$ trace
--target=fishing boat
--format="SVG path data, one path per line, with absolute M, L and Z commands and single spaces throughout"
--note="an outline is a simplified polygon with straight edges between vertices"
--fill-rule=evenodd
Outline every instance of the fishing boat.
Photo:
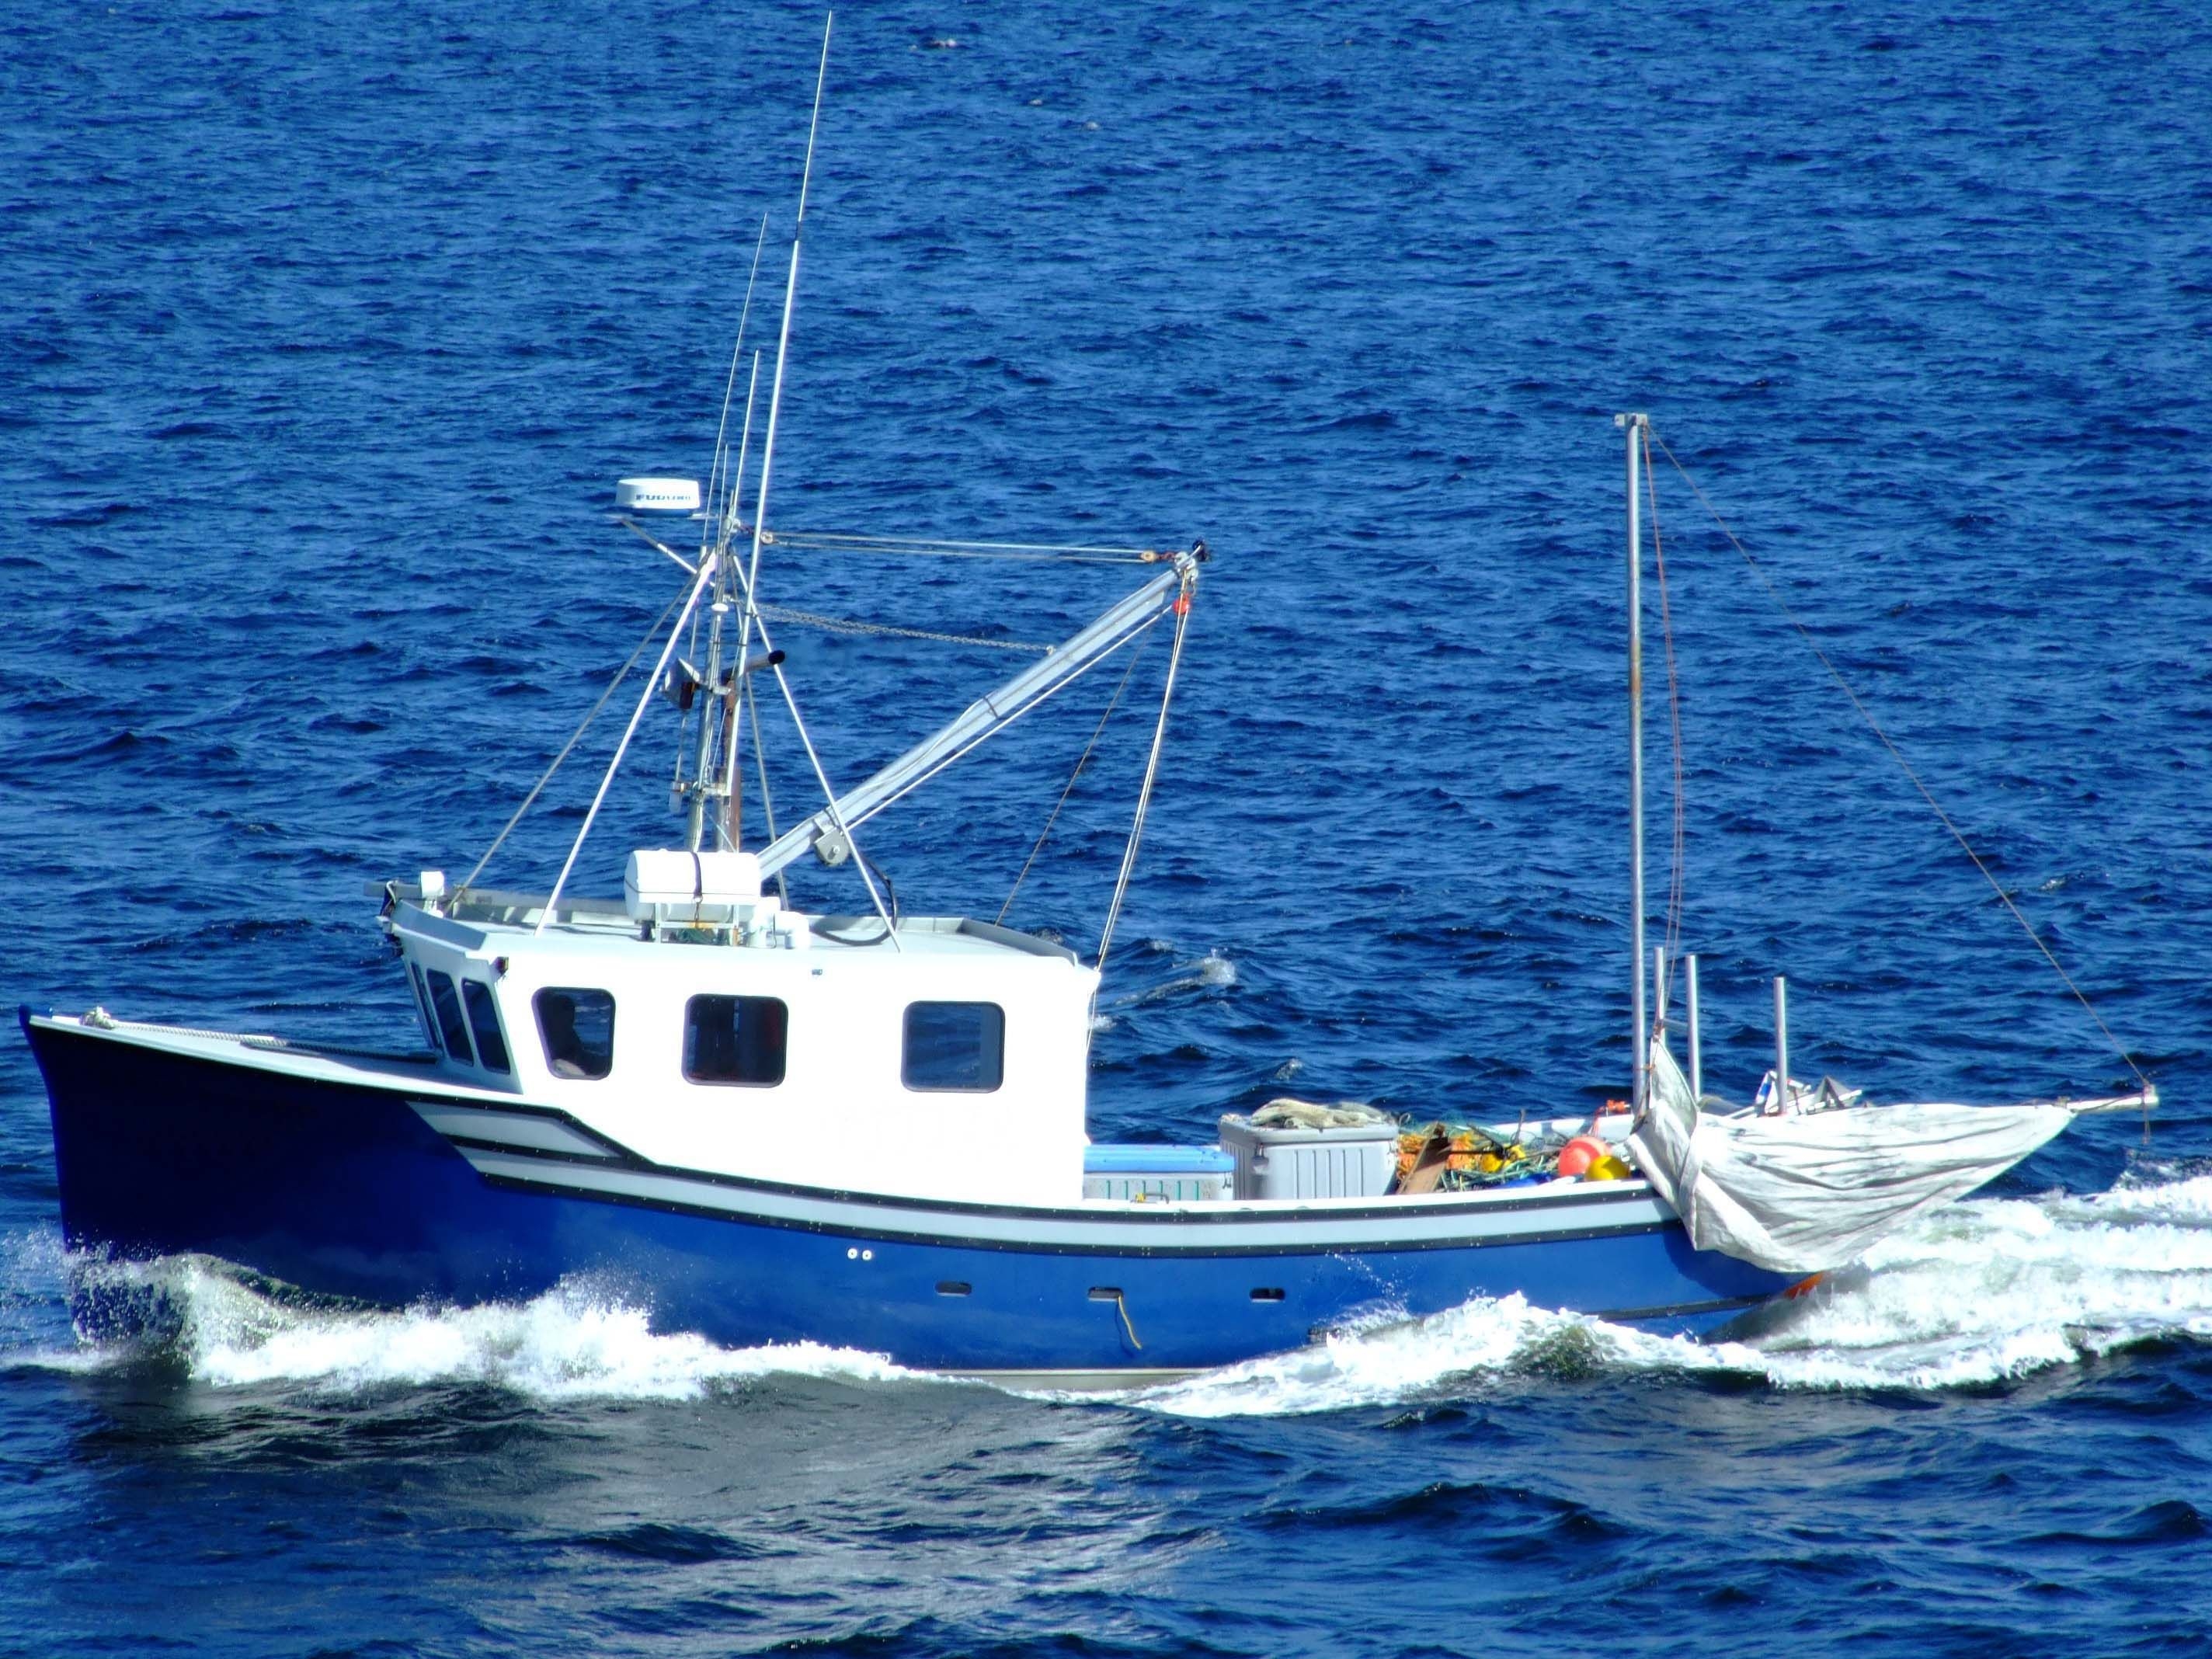
M 1078 1385 L 1129 1384 L 1297 1347 L 1334 1330 L 1507 1297 L 1674 1333 L 1708 1330 L 1785 1292 L 1900 1220 L 1990 1179 L 2095 1102 L 2001 1109 L 1872 1108 L 1793 1093 L 1784 1054 L 1766 1111 L 1722 1109 L 1701 1088 L 1692 980 L 1690 1077 L 1674 1068 L 1644 935 L 1639 468 L 1649 465 L 1649 421 L 1627 415 L 1630 980 L 1635 1044 L 1624 1110 L 1428 1135 L 1362 1109 L 1296 1103 L 1224 1121 L 1212 1146 L 1095 1146 L 1087 1132 L 1088 1061 L 1101 976 L 1132 878 L 1207 546 L 1029 549 L 1145 566 L 1140 586 L 854 788 L 831 789 L 770 631 L 794 617 L 761 597 L 785 550 L 889 550 L 889 538 L 813 536 L 770 527 L 770 495 L 805 216 L 803 179 L 757 473 L 750 458 L 763 353 L 754 354 L 738 441 L 727 443 L 744 323 L 707 479 L 628 478 L 616 490 L 621 522 L 683 570 L 640 696 L 560 872 L 543 891 L 503 890 L 426 871 L 372 890 L 420 1024 L 419 1042 L 384 1050 L 83 1014 L 21 1013 L 50 1097 L 63 1229 L 73 1250 L 136 1259 L 198 1252 L 308 1291 L 383 1305 L 518 1300 L 568 1284 L 649 1309 L 653 1324 L 734 1346 L 807 1341 L 880 1353 L 913 1367 Z M 871 821 L 1091 669 L 1158 629 L 1170 641 L 1165 683 L 1110 907 L 1092 957 L 997 921 L 901 911 L 861 848 Z M 681 845 L 629 851 L 620 898 L 575 896 L 569 884 L 631 742 L 657 708 L 677 720 Z M 771 686 L 786 706 L 822 805 L 779 832 L 760 772 L 757 836 L 747 833 L 744 757 Z M 784 876 L 802 859 L 844 872 L 865 902 L 833 915 L 794 906 Z M 697 521 L 696 555 L 670 547 L 655 523 Z

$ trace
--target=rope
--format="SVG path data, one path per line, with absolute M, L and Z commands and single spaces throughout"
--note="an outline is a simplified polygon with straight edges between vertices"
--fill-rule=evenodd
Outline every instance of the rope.
M 833 617 L 776 605 L 761 605 L 757 613 L 777 621 L 842 635 L 887 636 L 982 647 L 1040 655 L 1050 654 L 1054 647 L 1046 645 L 994 639 L 981 636 L 904 628 L 847 618 Z
M 1128 684 L 1150 641 L 1148 637 L 1132 655 L 1125 673 L 1109 702 L 1046 823 L 1030 853 L 994 921 L 1002 925 L 1017 894 L 1048 837 Z
M 1187 573 L 1173 610 L 1176 620 L 1160 709 L 1129 835 L 1114 894 L 1102 933 L 1094 967 L 1102 973 L 1133 871 L 1158 770 L 1177 670 L 1184 642 L 1192 602 L 1192 580 Z
M 1126 1297 L 1120 1290 L 1116 1288 L 1113 1299 L 1120 1315 L 1121 1322 L 1133 1347 L 1141 1351 L 1143 1345 L 1138 1336 L 1126 1304 Z
M 545 771 L 459 886 L 462 890 L 471 886 L 488 863 L 524 817 L 630 672 L 646 648 L 657 635 L 680 599 L 665 609 Z
M 1768 596 L 1839 688 L 1856 711 L 1984 878 L 2146 1091 L 2152 1088 L 2150 1081 L 2040 935 L 1826 653 L 1694 479 L 1662 440 L 1654 440 L 1764 588 Z

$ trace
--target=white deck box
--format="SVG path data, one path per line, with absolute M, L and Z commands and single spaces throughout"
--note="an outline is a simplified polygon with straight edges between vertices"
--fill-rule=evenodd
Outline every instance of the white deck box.
M 1220 1145 L 1235 1157 L 1234 1195 L 1239 1199 L 1292 1199 L 1385 1196 L 1395 1177 L 1398 1128 L 1390 1122 L 1329 1128 L 1257 1127 L 1238 1115 L 1226 1115 L 1219 1120 Z

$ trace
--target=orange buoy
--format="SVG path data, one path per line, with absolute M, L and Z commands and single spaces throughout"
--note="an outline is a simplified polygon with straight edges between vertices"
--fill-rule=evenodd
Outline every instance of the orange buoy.
M 1580 1177 L 1599 1159 L 1610 1155 L 1610 1149 L 1607 1143 L 1594 1136 L 1580 1135 L 1569 1140 L 1559 1155 L 1558 1170 L 1560 1176 Z

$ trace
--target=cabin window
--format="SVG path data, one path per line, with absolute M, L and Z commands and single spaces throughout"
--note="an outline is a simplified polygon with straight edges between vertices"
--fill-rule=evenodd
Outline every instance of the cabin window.
M 441 970 L 428 970 L 426 975 L 430 987 L 432 1000 L 446 1049 L 453 1059 L 464 1063 L 473 1063 L 474 1056 L 460 1002 L 452 977 Z
M 420 967 L 410 960 L 407 965 L 410 981 L 415 995 L 420 1018 L 428 1039 L 434 1049 L 439 1046 L 439 1036 L 436 1023 L 431 1009 L 428 990 L 423 981 Z
M 488 1069 L 504 1073 L 512 1070 L 494 999 L 489 986 L 475 979 L 465 978 L 460 983 L 480 1061 Z
M 550 988 L 538 992 L 533 1001 L 549 1068 L 556 1079 L 603 1079 L 611 1072 L 615 1017 L 614 998 L 604 990 L 572 988 Z
M 1000 1087 L 1003 1077 L 1004 1014 L 997 1005 L 976 1002 L 916 1002 L 907 1006 L 902 1078 L 908 1090 L 936 1091 L 991 1091 Z
M 787 1017 L 787 1004 L 775 998 L 701 994 L 687 1003 L 684 1057 L 684 1074 L 693 1082 L 773 1087 L 784 1079 Z

